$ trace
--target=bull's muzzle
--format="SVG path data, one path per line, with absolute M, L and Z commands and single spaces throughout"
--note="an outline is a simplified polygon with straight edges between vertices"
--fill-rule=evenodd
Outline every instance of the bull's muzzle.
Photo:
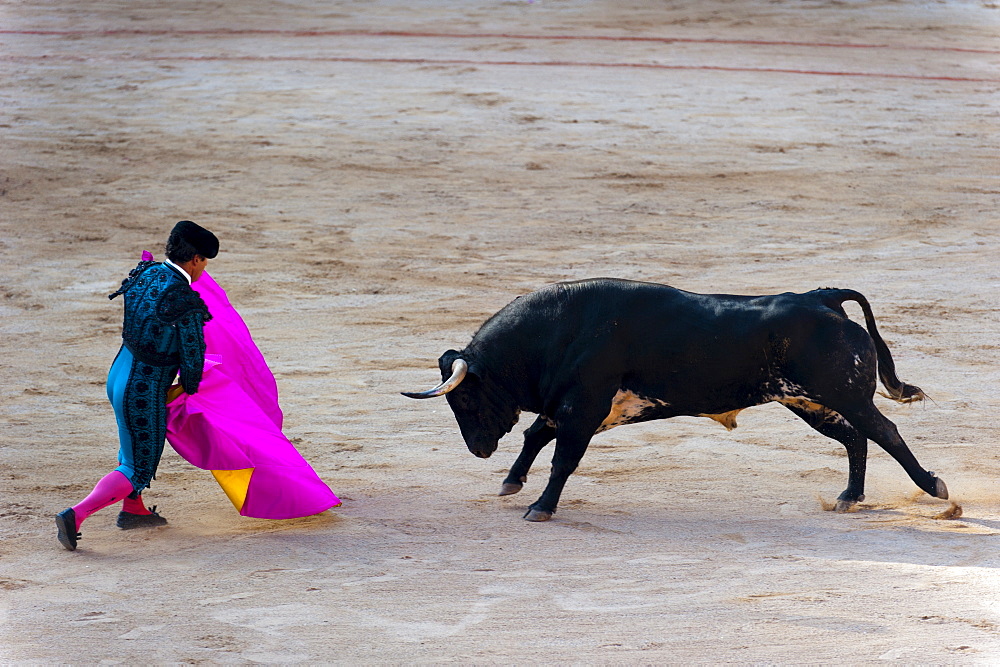
M 452 373 L 450 377 L 435 388 L 421 392 L 400 392 L 407 397 L 417 399 L 423 399 L 441 396 L 448 393 L 457 387 L 464 379 L 468 371 L 468 365 L 465 360 L 458 358 L 453 361 L 451 369 Z
M 493 443 L 490 445 L 483 445 L 469 446 L 469 451 L 479 458 L 485 459 L 488 458 L 496 451 L 498 443 Z

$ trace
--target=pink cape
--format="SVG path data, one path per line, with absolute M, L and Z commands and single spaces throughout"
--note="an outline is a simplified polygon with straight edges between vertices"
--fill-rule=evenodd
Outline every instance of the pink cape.
M 278 404 L 277 386 L 271 372 L 238 312 L 231 306 L 224 291 L 206 272 L 192 286 L 204 300 L 213 318 L 204 328 L 207 352 L 203 376 L 198 392 L 193 395 L 182 393 L 167 405 L 167 439 L 176 451 L 192 465 L 211 471 L 242 516 L 270 519 L 285 519 L 313 515 L 340 504 L 340 500 L 320 478 L 281 431 L 283 415 Z

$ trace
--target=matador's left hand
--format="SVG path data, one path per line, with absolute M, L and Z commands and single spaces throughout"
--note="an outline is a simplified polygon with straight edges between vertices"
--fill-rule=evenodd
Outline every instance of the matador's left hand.
M 178 383 L 171 385 L 167 393 L 166 401 L 168 404 L 178 397 L 184 390 L 183 386 L 178 381 Z

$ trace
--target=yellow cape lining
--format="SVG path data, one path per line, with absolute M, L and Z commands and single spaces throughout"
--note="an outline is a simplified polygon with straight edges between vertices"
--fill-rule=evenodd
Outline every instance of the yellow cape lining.
M 212 470 L 211 472 L 237 510 L 241 511 L 246 499 L 247 494 L 250 481 L 254 468 L 246 468 L 248 469 L 230 470 Z

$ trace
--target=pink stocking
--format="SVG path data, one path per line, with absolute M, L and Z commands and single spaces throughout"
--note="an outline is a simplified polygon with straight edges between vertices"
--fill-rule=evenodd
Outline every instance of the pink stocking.
M 94 489 L 83 501 L 72 507 L 76 516 L 76 528 L 78 532 L 85 519 L 99 510 L 121 500 L 133 492 L 133 485 L 124 474 L 116 469 L 104 477 L 98 482 Z

